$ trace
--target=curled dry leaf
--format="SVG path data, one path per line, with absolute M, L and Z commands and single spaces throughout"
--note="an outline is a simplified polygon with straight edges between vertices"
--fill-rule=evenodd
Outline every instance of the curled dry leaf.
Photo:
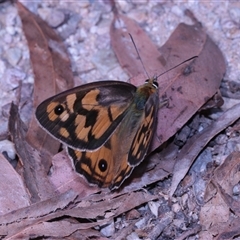
M 31 236 L 35 236 L 35 238 L 48 238 L 55 239 L 53 238 L 60 239 L 72 239 L 98 239 L 107 240 L 107 238 L 101 238 L 101 236 L 99 232 L 89 229 L 88 230 L 88 231 L 79 231 L 87 228 L 83 228 L 83 224 L 73 223 L 67 220 L 58 220 L 60 221 L 52 222 L 39 222 L 39 223 L 32 226 L 27 227 L 22 231 L 15 235 L 14 238 L 8 238 L 11 239 L 28 239 L 30 235 Z M 76 238 L 71 236 L 71 235 L 77 232 L 78 231 L 80 232 L 79 233 Z
M 132 20 L 125 16 L 116 12 L 113 20 L 110 31 L 112 46 L 120 63 L 126 70 L 131 77 L 143 72 L 142 64 L 139 60 L 128 33 L 131 33 L 140 55 L 150 78 L 164 72 L 186 60 L 194 56 L 198 56 L 197 58 L 181 65 L 163 75 L 158 79 L 160 96 L 168 100 L 168 106 L 160 109 L 158 115 L 158 127 L 153 142 L 152 149 L 156 148 L 172 136 L 190 119 L 197 110 L 217 92 L 226 69 L 224 59 L 220 50 L 206 33 L 198 21 L 193 25 L 188 25 L 183 23 L 179 24 L 166 43 L 158 50 L 143 30 Z M 137 86 L 143 83 L 143 77 L 135 77 L 130 81 Z
M 26 207 L 20 208 L 14 211 L 4 215 L 0 216 L 0 223 L 1 221 L 0 230 L 1 237 L 6 231 L 8 237 L 14 239 L 24 239 L 20 237 L 16 237 L 17 234 L 21 235 L 24 230 L 30 226 L 33 226 L 39 223 L 44 221 L 48 221 L 57 217 L 62 216 L 61 213 L 66 207 L 76 199 L 77 194 L 71 190 L 57 196 L 44 201 L 39 202 Z
M 68 191 L 68 192 L 47 200 L 39 202 L 28 207 L 16 210 L 14 214 L 10 213 L 0 217 L 0 222 L 4 225 L 0 225 L 0 235 L 7 234 L 9 238 L 14 236 L 14 239 L 21 239 L 31 235 L 38 237 L 47 236 L 45 237 L 59 236 L 60 239 L 73 233 L 78 230 L 90 229 L 99 225 L 105 225 L 113 220 L 113 218 L 121 214 L 145 203 L 157 199 L 157 195 L 150 194 L 143 191 L 135 192 L 128 194 L 119 194 L 119 196 L 110 195 L 106 195 L 107 201 L 99 201 L 101 200 L 94 201 L 95 196 L 91 196 L 83 200 L 76 205 L 76 193 L 72 191 Z M 79 219 L 75 222 L 69 221 L 69 217 Z M 93 221 L 89 221 L 90 218 Z M 59 228 L 62 228 L 61 232 Z
M 16 5 L 19 15 L 22 21 L 22 27 L 29 46 L 30 56 L 34 74 L 34 107 L 47 98 L 69 88 L 73 87 L 73 77 L 71 69 L 70 62 L 67 51 L 61 39 L 54 30 L 49 27 L 42 19 L 32 13 L 19 2 L 17 0 Z M 40 128 L 35 119 L 35 116 L 33 115 L 27 135 L 28 142 L 33 146 L 39 149 L 44 149 L 53 155 L 57 153 L 59 146 L 59 142 L 53 139 L 44 131 Z
M 174 165 L 175 163 L 175 159 L 173 158 L 162 158 L 159 153 L 148 158 L 144 161 L 135 169 L 134 170 L 131 176 L 126 181 L 123 185 L 122 193 L 123 192 L 130 192 L 135 191 L 141 189 L 145 186 L 147 186 L 154 183 L 155 182 L 162 180 L 168 177 L 172 174 Z M 161 159 L 161 161 L 158 160 Z

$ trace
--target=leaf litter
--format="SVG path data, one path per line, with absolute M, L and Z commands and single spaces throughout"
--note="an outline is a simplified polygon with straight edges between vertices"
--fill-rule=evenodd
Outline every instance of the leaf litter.
M 201 24 L 187 10 L 187 14 L 194 20 L 194 25 L 179 24 L 168 40 L 159 50 L 139 26 L 129 18 L 116 12 L 110 30 L 113 48 L 118 59 L 123 68 L 126 68 L 131 77 L 136 76 L 143 72 L 143 68 L 138 56 L 129 37 L 129 33 L 131 33 L 143 62 L 147 63 L 146 68 L 147 73 L 151 77 L 165 72 L 169 69 L 192 57 L 197 56 L 197 58 L 172 70 L 166 74 L 162 75 L 158 80 L 160 88 L 160 96 L 168 100 L 169 108 L 160 108 L 158 114 L 158 121 L 157 132 L 153 141 L 153 149 L 157 148 L 159 145 L 167 140 L 188 121 L 199 108 L 216 93 L 226 70 L 225 63 L 222 53 L 211 39 L 206 33 Z M 131 83 L 138 85 L 144 82 L 144 78 L 134 77 Z
M 207 170 L 199 175 L 188 175 L 188 171 L 192 172 L 191 166 L 196 162 L 200 152 L 205 150 L 207 144 L 213 144 L 217 134 L 227 130 L 238 118 L 238 104 L 225 112 L 218 118 L 219 114 L 208 120 L 199 116 L 202 107 L 217 91 L 225 71 L 225 63 L 220 51 L 207 34 L 199 22 L 188 12 L 194 22 L 192 26 L 181 23 L 172 34 L 167 42 L 159 50 L 138 26 L 129 18 L 114 11 L 113 23 L 110 32 L 113 48 L 122 66 L 126 68 L 131 77 L 130 81 L 137 85 L 142 84 L 142 77 L 138 75 L 143 72 L 132 46 L 127 48 L 127 44 L 132 44 L 125 35 L 122 40 L 122 31 L 113 33 L 113 28 L 119 20 L 123 21 L 126 33 L 131 32 L 143 62 L 147 62 L 146 69 L 151 76 L 161 73 L 193 55 L 198 55 L 197 59 L 186 63 L 160 77 L 159 81 L 161 97 L 169 100 L 169 105 L 160 112 L 157 137 L 154 141 L 152 150 L 160 146 L 158 150 L 148 156 L 148 161 L 144 161 L 134 172 L 119 191 L 111 192 L 91 187 L 78 176 L 72 169 L 65 153 L 61 152 L 51 158 L 59 148 L 53 140 L 47 147 L 43 140 L 36 144 L 39 139 L 32 132 L 39 127 L 32 122 L 27 134 L 19 116 L 17 107 L 12 105 L 9 127 L 12 139 L 15 144 L 20 161 L 16 170 L 22 176 L 22 180 L 29 194 L 30 206 L 23 207 L 0 216 L 0 234 L 11 239 L 15 239 L 32 237 L 85 239 L 93 237 L 99 239 L 104 239 L 103 233 L 112 239 L 122 238 L 135 233 L 138 237 L 154 239 L 170 236 L 180 240 L 198 234 L 201 239 L 212 239 L 216 236 L 220 239 L 238 236 L 237 228 L 239 211 L 237 195 L 233 195 L 232 190 L 239 183 L 238 168 L 239 152 L 223 159 L 223 163 L 218 167 L 210 165 Z M 61 78 L 70 80 L 69 84 L 59 82 L 62 90 L 71 87 L 72 76 L 67 55 L 63 54 L 65 61 L 59 63 L 55 57 L 49 55 L 52 65 L 48 66 L 35 60 L 41 56 L 43 52 L 58 49 L 43 33 L 47 27 L 48 35 L 56 37 L 55 33 L 26 9 L 18 1 L 17 6 L 22 17 L 23 28 L 34 22 L 35 26 L 24 31 L 29 45 L 31 59 L 35 75 L 35 92 L 34 101 L 38 102 L 40 97 L 47 98 L 40 92 L 49 81 L 54 85 L 48 89 L 50 95 L 54 95 L 58 81 L 58 72 L 53 65 L 66 69 L 68 75 Z M 185 190 L 196 180 L 196 176 L 205 180 L 203 189 L 204 197 L 200 207 L 197 203 L 196 189 L 189 192 Z M 123 214 L 127 213 L 132 210 L 137 210 L 141 217 L 137 220 L 133 221 L 125 219 Z M 47 43 L 40 51 L 33 46 L 40 37 Z M 48 68 L 52 74 L 47 81 L 40 73 Z M 198 211 L 201 225 L 197 224 L 197 218 L 194 214 L 189 216 L 188 209 L 194 212 Z M 169 231 L 174 229 L 184 232 L 173 235 Z M 125 45 L 127 51 L 119 53 L 121 44 Z M 190 130 L 177 131 L 184 126 L 191 126 Z M 103 231 L 112 225 L 111 235 Z M 152 213 L 148 208 L 146 204 L 152 202 Z M 229 207 L 235 215 L 235 219 L 230 215 Z M 233 129 L 232 134 L 236 136 L 238 129 Z M 175 144 L 181 139 L 181 147 Z M 208 232 L 202 231 L 202 227 L 208 228 Z M 134 231 L 134 226 L 141 226 Z M 31 37 L 31 32 L 37 35 Z M 54 152 L 50 151 L 55 145 Z M 34 31 L 37 25 L 38 32 Z M 153 210 L 154 205 L 158 211 Z M 179 211 L 181 207 L 186 209 Z M 186 225 L 190 220 L 191 224 Z

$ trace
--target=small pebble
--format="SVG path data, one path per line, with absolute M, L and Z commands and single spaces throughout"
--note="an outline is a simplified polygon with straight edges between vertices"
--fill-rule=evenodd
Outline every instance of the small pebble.
M 7 50 L 6 55 L 8 61 L 12 66 L 16 66 L 20 60 L 22 56 L 22 52 L 21 49 L 20 49 L 16 47 L 12 48 L 11 48 Z
M 54 28 L 55 28 L 59 27 L 63 23 L 65 19 L 65 15 L 62 11 L 58 10 L 52 9 L 49 15 L 48 15 L 46 20 L 49 25 Z
M 108 237 L 112 236 L 114 233 L 115 231 L 114 222 L 113 220 L 110 224 L 103 228 L 102 228 L 100 232 L 105 236 Z
M 160 204 L 159 202 L 152 201 L 151 200 L 148 204 L 150 210 L 155 217 L 158 217 L 158 211 Z
M 0 76 L 1 78 L 6 69 L 6 66 L 4 61 L 0 59 Z
M 127 239 L 125 240 L 142 240 L 138 237 L 137 233 L 133 232 L 125 238 Z
M 0 152 L 5 152 L 3 151 L 7 152 L 9 158 L 14 159 L 16 155 L 16 152 L 15 147 L 13 143 L 14 142 L 12 142 L 8 140 L 2 140 L 4 141 L 0 141 Z

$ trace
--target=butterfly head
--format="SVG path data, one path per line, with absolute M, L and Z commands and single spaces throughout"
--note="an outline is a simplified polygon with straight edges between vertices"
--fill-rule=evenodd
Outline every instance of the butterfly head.
M 155 77 L 147 79 L 143 85 L 139 87 L 138 86 L 137 93 L 139 94 L 147 97 L 147 98 L 152 94 L 158 92 L 158 84 L 157 79 L 158 78 Z
M 153 93 L 154 92 L 158 89 L 158 86 L 157 77 L 152 77 L 154 78 L 150 78 L 146 80 L 145 81 L 144 87 L 145 86 L 149 88 L 152 89 Z
M 143 85 L 137 88 L 137 89 L 134 100 L 135 105 L 136 109 L 141 111 L 141 110 L 145 108 L 145 105 L 148 100 L 149 99 L 151 95 L 155 94 L 158 95 L 158 87 L 157 78 L 149 78 L 151 79 L 147 79 Z

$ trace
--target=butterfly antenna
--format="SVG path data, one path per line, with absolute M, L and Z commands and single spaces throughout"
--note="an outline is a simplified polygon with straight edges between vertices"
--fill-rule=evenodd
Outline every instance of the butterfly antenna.
M 138 56 L 138 58 L 139 58 L 144 70 L 145 74 L 147 75 L 148 79 L 150 79 L 149 75 L 146 69 L 141 57 L 138 50 L 134 40 L 131 34 L 129 32 L 129 35 L 133 44 Z
M 158 78 L 164 74 L 172 70 L 185 63 L 198 57 L 199 56 L 194 56 L 190 58 L 186 60 L 185 60 L 182 62 L 169 69 L 162 73 L 157 76 L 157 78 Z

